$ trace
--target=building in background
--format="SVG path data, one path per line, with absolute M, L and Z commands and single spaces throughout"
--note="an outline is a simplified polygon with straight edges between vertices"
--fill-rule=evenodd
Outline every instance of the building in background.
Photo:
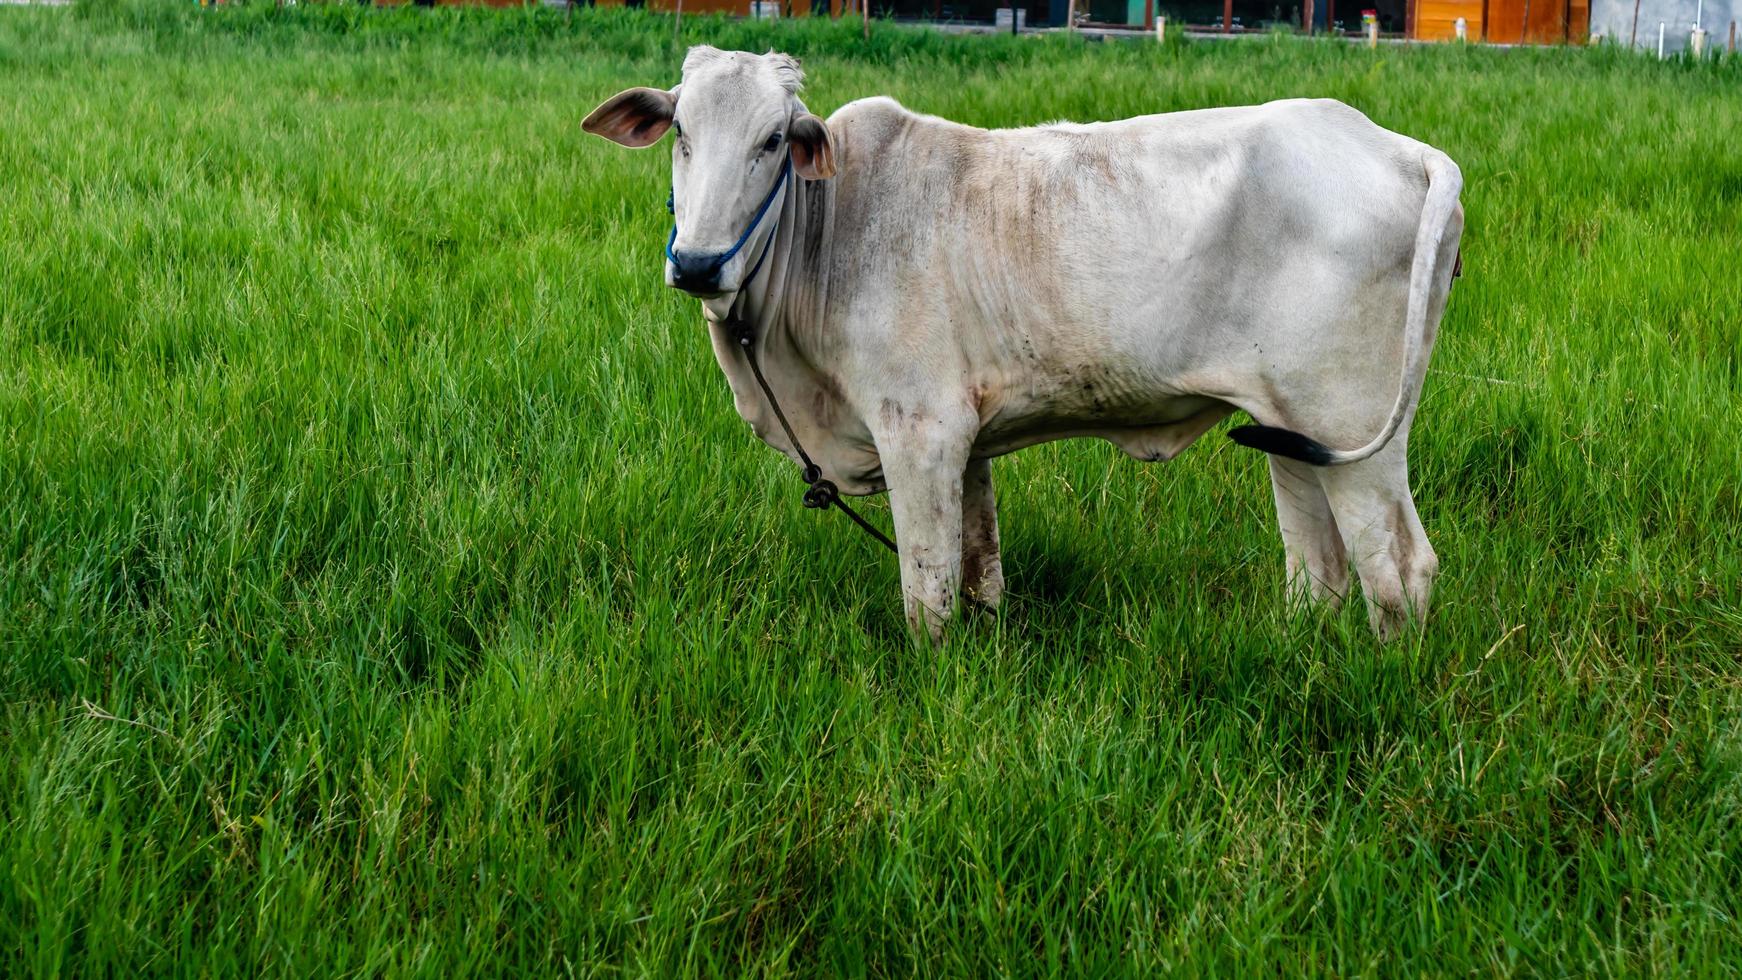
M 1706 33 L 1706 53 L 1729 50 L 1732 43 L 1742 45 L 1742 38 L 1736 38 L 1734 32 L 1742 30 L 1742 0 L 1674 0 L 1592 0 L 1591 35 L 1604 41 L 1654 51 L 1658 48 L 1659 24 L 1663 25 L 1664 47 L 1665 53 L 1682 51 L 1689 46 L 1696 18 Z
M 1453 41 L 1458 19 L 1463 18 L 1468 40 L 1499 44 L 1584 44 L 1594 38 L 1655 51 L 1660 23 L 1664 25 L 1665 53 L 1687 48 L 1697 15 L 1707 33 L 1707 52 L 1728 48 L 1732 23 L 1742 19 L 1742 0 L 1076 0 L 1077 15 L 1080 26 L 1151 30 L 1157 16 L 1165 16 L 1170 25 L 1188 30 L 1232 33 L 1278 29 L 1298 30 L 1354 36 L 1361 33 L 1363 13 L 1373 10 L 1382 35 L 1426 41 Z M 684 13 L 723 13 L 744 16 L 775 14 L 782 17 L 858 15 L 860 2 L 869 2 L 874 17 L 916 21 L 1008 24 L 1010 0 L 683 0 Z M 1064 26 L 1070 0 L 1019 0 L 1023 27 Z M 678 0 L 576 0 L 578 5 L 647 7 L 659 11 L 673 11 Z M 477 2 L 512 7 L 523 0 L 409 0 L 413 2 Z
M 823 16 L 838 15 L 860 9 L 852 3 L 841 0 L 788 0 L 766 0 L 766 6 L 754 11 L 752 7 L 753 0 L 683 0 L 682 7 L 684 13 L 723 13 L 747 16 L 772 11 L 775 16 Z M 585 0 L 585 5 L 644 7 L 655 11 L 670 12 L 677 8 L 676 0 Z M 876 0 L 872 0 L 874 13 L 880 14 L 882 7 Z M 989 11 L 983 19 L 990 21 L 991 15 Z M 995 5 L 988 3 L 988 11 Z
M 1584 44 L 1588 39 L 1592 0 L 1415 0 L 1412 24 L 1407 36 L 1421 40 L 1453 40 L 1457 18 L 1465 18 L 1468 39 L 1503 44 Z

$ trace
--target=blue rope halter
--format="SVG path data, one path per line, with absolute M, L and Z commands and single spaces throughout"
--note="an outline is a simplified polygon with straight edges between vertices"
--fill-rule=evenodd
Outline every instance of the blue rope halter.
M 735 243 L 719 260 L 721 268 L 738 253 L 758 227 L 780 191 L 786 184 L 791 171 L 791 157 L 788 153 L 784 158 L 779 177 L 765 198 L 749 225 Z M 754 266 L 742 281 L 742 285 L 748 285 L 755 277 L 771 249 L 766 246 Z M 666 257 L 675 264 L 677 260 L 672 250 L 678 230 L 675 220 L 665 250 Z M 675 216 L 675 191 L 668 192 L 667 210 Z

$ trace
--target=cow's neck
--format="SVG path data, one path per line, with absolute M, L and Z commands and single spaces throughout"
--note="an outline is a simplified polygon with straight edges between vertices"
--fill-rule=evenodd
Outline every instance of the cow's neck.
M 823 450 L 812 445 L 828 436 L 817 428 L 822 421 L 812 418 L 820 390 L 825 398 L 835 395 L 815 366 L 828 347 L 820 323 L 826 287 L 826 233 L 832 197 L 831 181 L 803 181 L 795 175 L 779 206 L 779 219 L 766 243 L 767 253 L 755 278 L 733 296 L 704 303 L 714 352 L 732 390 L 736 408 L 763 440 L 793 455 L 727 322 L 740 320 L 749 324 L 760 363 L 771 387 L 804 444 L 814 456 Z
M 822 250 L 816 247 L 826 224 L 832 189 L 829 181 L 806 181 L 794 175 L 781 199 L 777 221 L 771 223 L 771 237 L 750 244 L 757 246 L 750 254 L 762 257 L 757 275 L 738 292 L 720 300 L 703 301 L 708 320 L 717 323 L 730 319 L 748 322 L 754 329 L 760 350 L 786 343 L 799 345 L 801 353 L 810 353 L 823 290 Z

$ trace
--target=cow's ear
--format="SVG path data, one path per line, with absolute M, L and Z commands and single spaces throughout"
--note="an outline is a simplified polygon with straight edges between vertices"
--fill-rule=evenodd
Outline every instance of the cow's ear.
M 583 130 L 632 148 L 646 147 L 658 141 L 672 125 L 676 100 L 674 93 L 651 88 L 639 87 L 626 90 L 605 101 L 590 113 L 582 123 Z
M 793 166 L 800 176 L 808 180 L 826 179 L 835 175 L 836 165 L 833 140 L 824 121 L 809 113 L 800 113 L 790 122 L 788 135 Z

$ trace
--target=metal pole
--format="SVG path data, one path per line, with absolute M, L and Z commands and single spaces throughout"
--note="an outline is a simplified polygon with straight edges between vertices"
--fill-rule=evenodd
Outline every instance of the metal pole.
M 1641 0 L 1635 0 L 1629 45 L 1630 49 L 1636 47 L 1637 27 Z
M 1075 28 L 1076 0 L 1069 0 L 1067 8 L 1067 30 L 1074 32 Z
M 1222 27 L 1222 33 L 1231 33 L 1231 24 L 1233 8 L 1233 0 L 1224 0 Z
M 1530 0 L 1525 0 L 1523 11 L 1519 44 L 1523 44 L 1528 43 L 1528 20 L 1530 12 Z

